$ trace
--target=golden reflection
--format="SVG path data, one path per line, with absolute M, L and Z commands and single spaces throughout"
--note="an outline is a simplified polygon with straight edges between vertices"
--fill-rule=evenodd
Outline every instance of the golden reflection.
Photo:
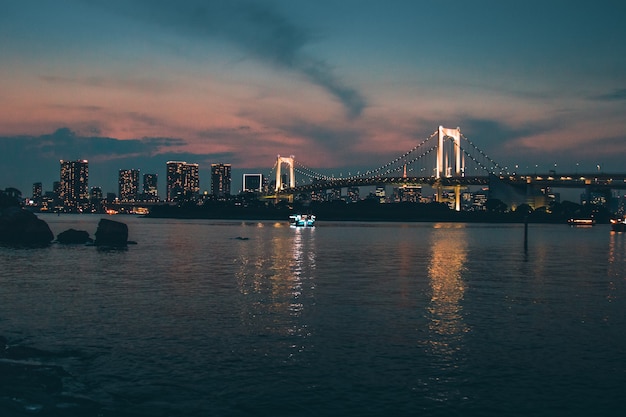
M 466 231 L 463 224 L 436 224 L 432 235 L 430 263 L 428 269 L 432 294 L 430 302 L 427 308 L 430 318 L 429 326 L 431 347 L 436 351 L 443 354 L 449 354 L 456 350 L 455 345 L 467 330 L 467 326 L 463 323 L 462 307 L 461 303 L 465 292 L 465 284 L 463 278 L 463 273 L 467 259 L 467 242 Z
M 301 317 L 307 305 L 306 299 L 312 299 L 313 281 L 313 272 L 316 266 L 314 228 L 290 228 L 283 223 L 274 223 L 262 230 L 258 229 L 258 238 L 248 241 L 249 245 L 242 245 L 238 260 L 240 264 L 237 276 L 240 291 L 245 297 L 242 307 L 242 319 L 250 326 L 255 328 L 260 332 L 279 333 L 298 336 L 308 336 L 307 324 L 301 322 Z M 299 351 L 303 345 L 294 345 Z
M 608 301 L 612 301 L 616 298 L 615 293 L 618 287 L 625 284 L 626 270 L 626 236 L 622 233 L 611 232 L 609 237 L 608 266 L 609 292 L 607 296 Z

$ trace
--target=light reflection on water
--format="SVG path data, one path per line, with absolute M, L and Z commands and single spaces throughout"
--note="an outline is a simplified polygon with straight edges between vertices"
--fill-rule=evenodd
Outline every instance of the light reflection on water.
M 520 225 L 341 223 L 319 222 L 315 228 L 290 228 L 286 222 L 235 222 L 118 218 L 129 222 L 129 238 L 139 243 L 124 252 L 99 252 L 90 247 L 55 247 L 30 251 L 0 248 L 2 302 L 0 306 L 0 334 L 14 342 L 52 351 L 79 352 L 53 361 L 68 371 L 67 392 L 91 399 L 111 409 L 145 415 L 415 415 L 555 415 L 617 414 L 625 409 L 620 399 L 626 376 L 623 355 L 626 300 L 626 235 L 611 233 L 601 225 L 583 231 L 553 224 L 530 227 L 528 251 L 524 252 Z M 55 235 L 77 221 L 92 234 L 99 218 L 62 216 L 49 219 Z M 0 393 L 0 408 L 8 400 Z
M 467 259 L 468 245 L 465 228 L 456 224 L 436 224 L 430 240 L 430 260 L 428 270 L 428 274 L 432 291 L 432 296 L 427 309 L 430 318 L 429 327 L 431 333 L 439 336 L 428 339 L 435 353 L 447 356 L 453 361 L 456 352 L 462 344 L 461 338 L 468 328 L 463 322 L 462 303 L 465 290 L 464 275 L 464 270 Z

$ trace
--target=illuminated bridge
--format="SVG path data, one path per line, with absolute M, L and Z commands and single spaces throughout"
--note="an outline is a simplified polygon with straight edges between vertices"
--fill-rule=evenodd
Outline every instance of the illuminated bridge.
M 508 187 L 509 191 L 505 194 L 518 193 L 518 200 L 523 199 L 533 207 L 537 205 L 533 199 L 541 195 L 539 190 L 547 188 L 581 188 L 591 191 L 600 190 L 605 193 L 613 189 L 626 189 L 626 174 L 587 173 L 565 174 L 556 175 L 554 171 L 544 174 L 523 175 L 516 173 L 512 174 L 491 158 L 461 133 L 460 128 L 451 129 L 440 126 L 438 130 L 405 153 L 375 169 L 358 172 L 354 175 L 335 177 L 320 173 L 298 162 L 293 155 L 288 157 L 279 155 L 273 169 L 275 173 L 275 186 L 273 195 L 277 198 L 292 198 L 296 194 L 348 187 L 394 185 L 427 185 L 435 189 L 437 201 L 444 201 L 444 190 L 454 193 L 455 209 L 460 211 L 460 194 L 462 189 L 472 186 Z M 296 172 L 302 179 L 296 184 Z

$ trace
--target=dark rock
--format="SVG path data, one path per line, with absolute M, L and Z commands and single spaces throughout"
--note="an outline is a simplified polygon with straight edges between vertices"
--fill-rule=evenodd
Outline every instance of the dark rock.
M 33 213 L 18 207 L 13 206 L 3 209 L 0 213 L 0 243 L 23 246 L 44 246 L 48 245 L 55 238 L 47 223 L 39 218 Z
M 57 242 L 64 244 L 81 244 L 90 243 L 94 241 L 89 237 L 88 231 L 76 230 L 72 228 L 65 231 L 57 235 Z
M 98 226 L 95 236 L 96 237 L 95 244 L 97 246 L 124 247 L 128 245 L 128 228 L 126 224 L 106 219 L 101 219 Z

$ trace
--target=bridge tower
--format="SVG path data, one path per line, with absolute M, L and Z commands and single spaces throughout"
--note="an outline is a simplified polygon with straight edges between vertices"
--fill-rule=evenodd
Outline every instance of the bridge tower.
M 440 202 L 444 199 L 442 195 L 443 188 L 441 185 L 440 179 L 445 177 L 462 176 L 463 172 L 462 159 L 462 154 L 460 140 L 461 135 L 459 126 L 456 129 L 446 128 L 440 125 L 438 138 L 436 175 L 437 183 L 437 201 Z M 451 138 L 453 141 L 452 152 L 454 165 L 449 167 L 448 155 L 446 152 L 445 138 Z M 455 200 L 455 210 L 460 212 L 460 185 L 454 186 Z
M 276 193 L 277 193 L 285 188 L 285 184 L 283 184 L 281 172 L 281 168 L 283 164 L 288 165 L 289 169 L 289 179 L 288 188 L 294 188 L 296 184 L 295 182 L 294 165 L 294 156 L 292 155 L 289 157 L 282 157 L 278 154 L 276 165 L 276 174 L 275 189 Z

